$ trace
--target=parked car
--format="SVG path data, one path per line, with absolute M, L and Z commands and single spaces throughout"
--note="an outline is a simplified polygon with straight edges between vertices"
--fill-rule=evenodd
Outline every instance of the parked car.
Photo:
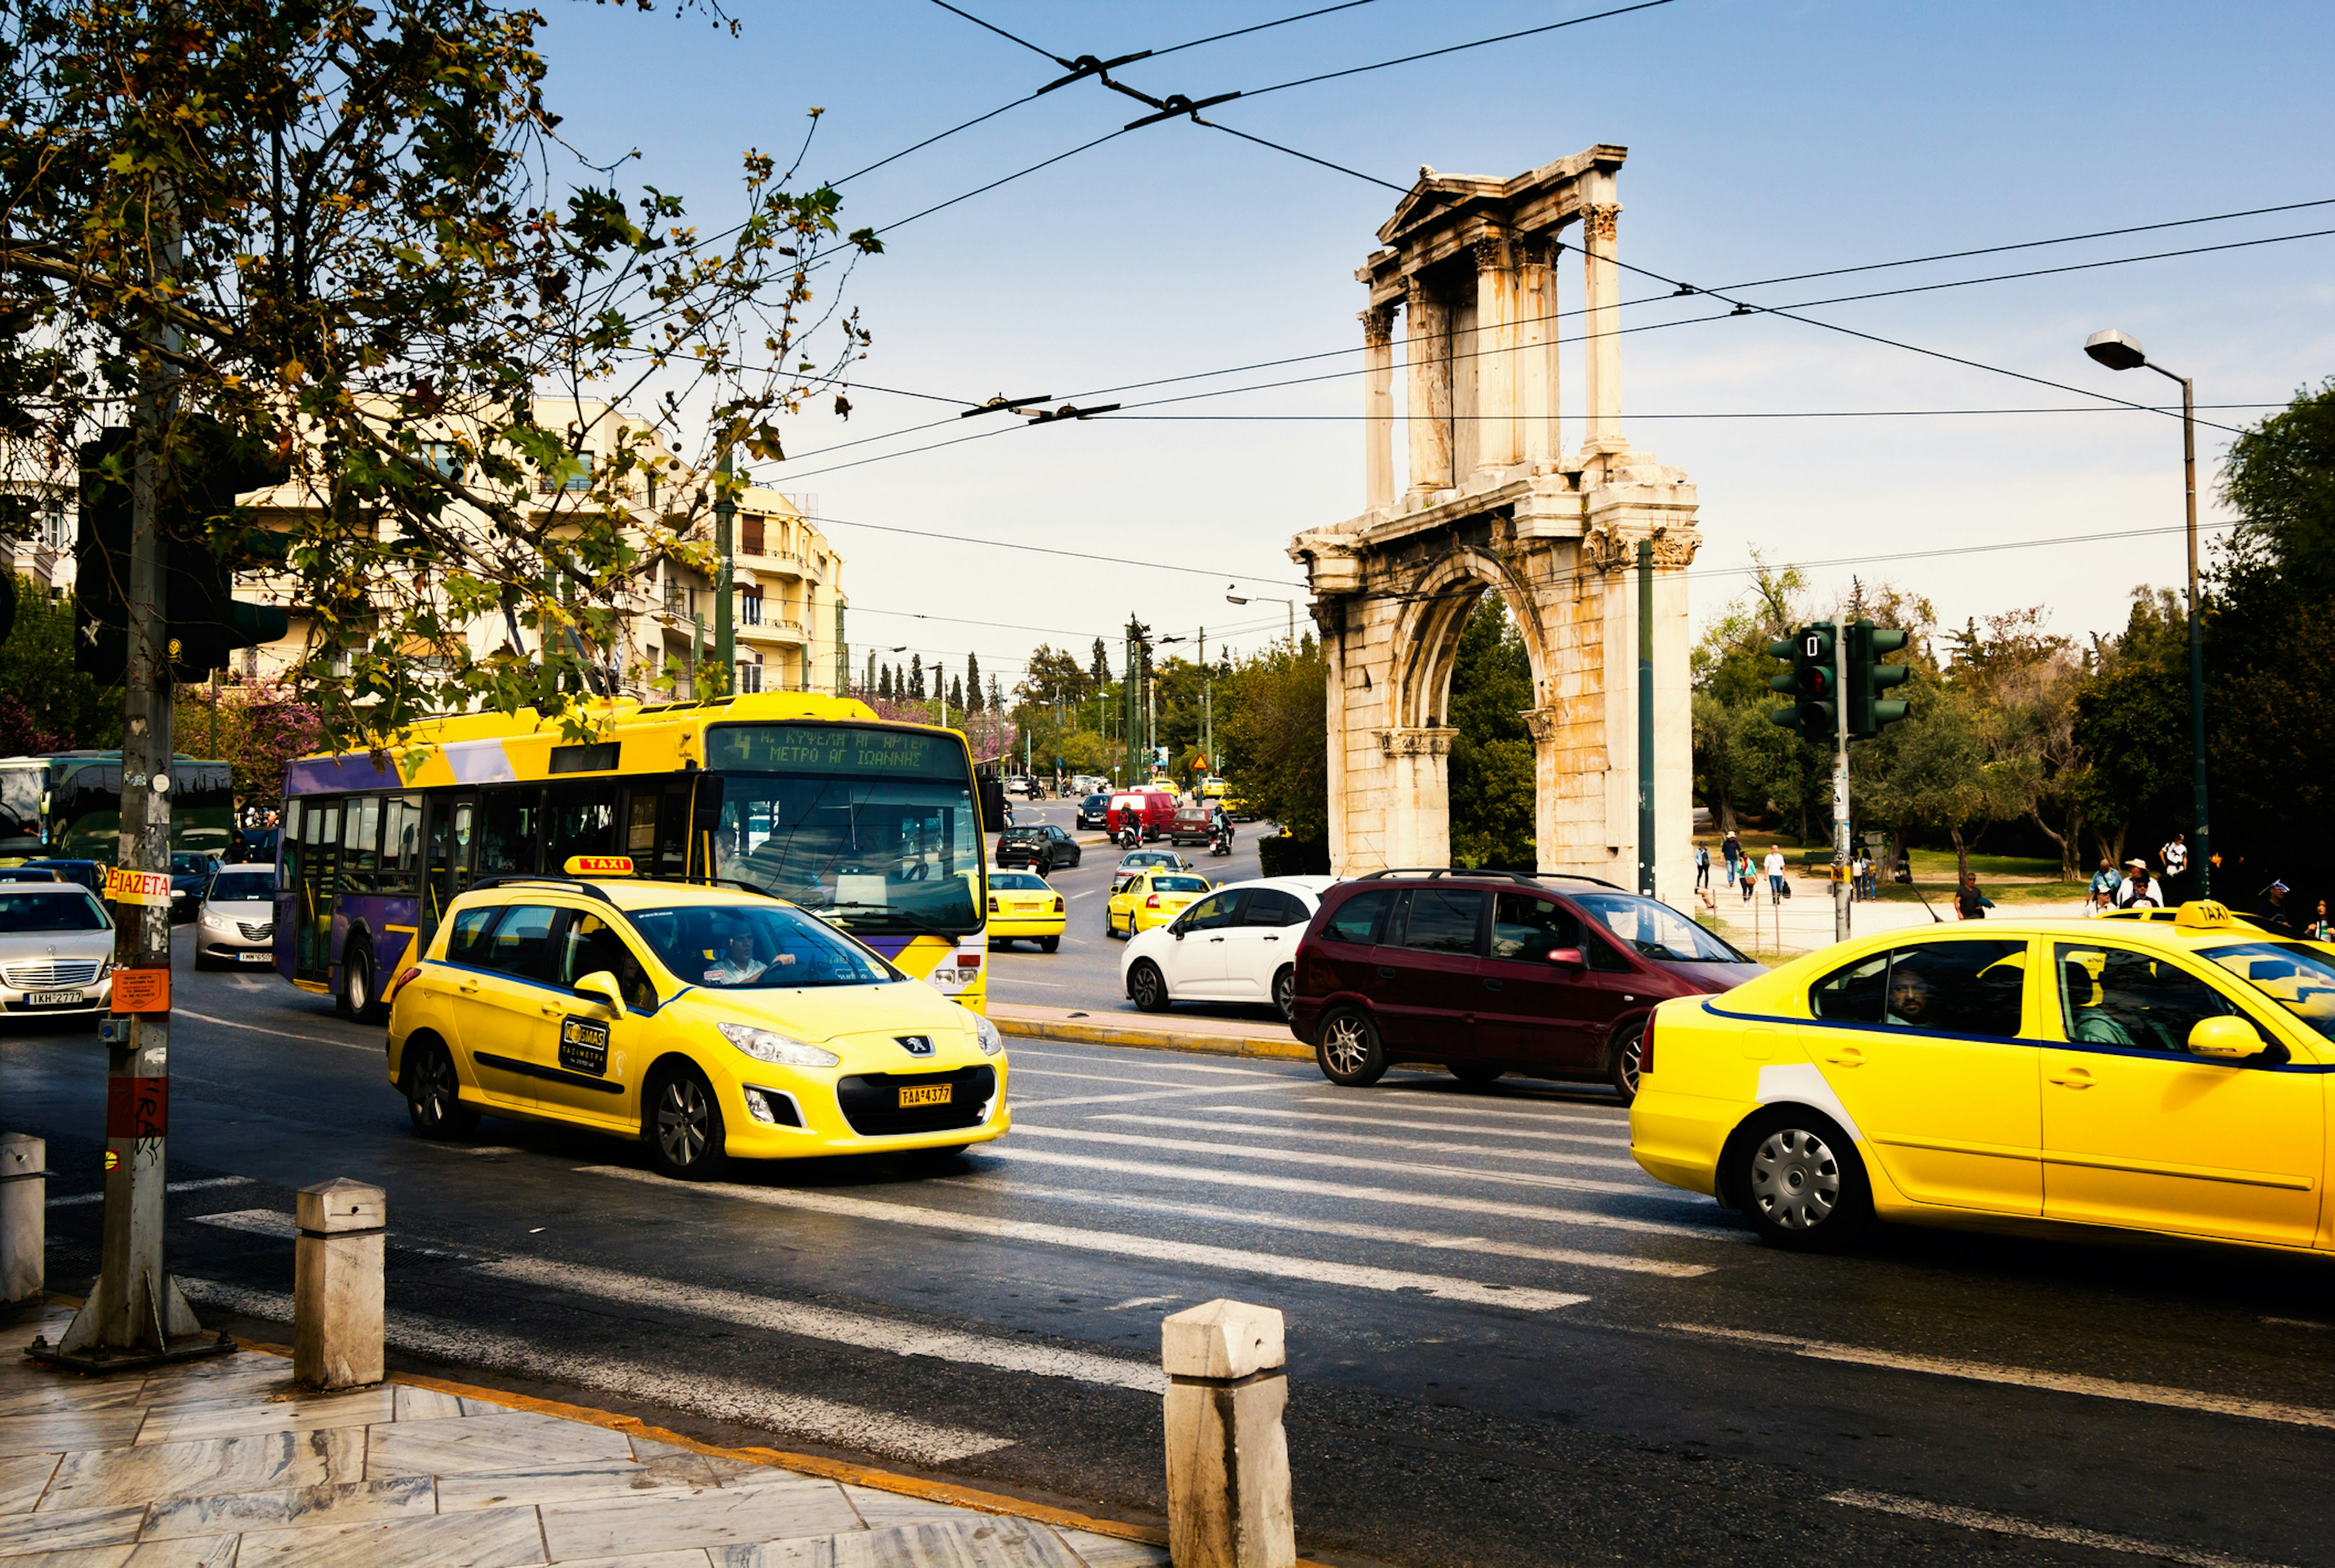
M 1076 812 L 1075 827 L 1080 829 L 1105 829 L 1109 824 L 1109 793 L 1106 791 L 1084 795 Z
M 86 859 L 42 858 L 28 860 L 23 864 L 29 869 L 39 868 L 51 870 L 61 879 L 79 885 L 94 895 L 102 895 L 107 867 L 102 863 Z
M 228 866 L 221 869 L 209 882 L 198 912 L 194 962 L 197 969 L 252 966 L 266 963 L 273 960 L 275 868 Z
M 113 921 L 90 890 L 69 881 L 49 884 L 22 883 L 0 888 L 0 1012 L 13 1016 L 70 1015 L 92 1016 L 105 1011 L 110 1004 L 111 959 L 115 942 Z
M 1592 877 L 1437 869 L 1378 872 L 1329 891 L 1299 946 L 1290 1022 L 1295 1037 L 1314 1047 L 1323 1075 L 1342 1086 L 1368 1086 L 1398 1061 L 1442 1065 L 1466 1083 L 1487 1084 L 1510 1071 L 1543 1078 L 1606 1080 L 1628 1101 L 1637 1093 L 1641 1039 L 1655 1003 L 1678 997 L 1722 992 L 1767 970 L 1678 910 Z
M 1177 807 L 1176 795 L 1164 789 L 1147 788 L 1116 792 L 1111 796 L 1106 819 L 1106 830 L 1116 836 L 1124 823 L 1131 819 L 1137 824 L 1143 842 L 1156 841 L 1172 825 Z
M 1082 857 L 1082 848 L 1069 832 L 1056 825 L 1046 824 L 1005 828 L 999 836 L 994 863 L 1001 866 L 1032 866 L 1047 876 L 1061 866 L 1078 866 Z
M 1170 924 L 1138 933 L 1129 944 L 1121 961 L 1122 985 L 1126 995 L 1145 1011 L 1163 1011 L 1177 1002 L 1250 1002 L 1273 1005 L 1286 1021 L 1294 998 L 1294 968 L 1300 938 L 1334 879 L 1322 876 L 1261 879 L 1226 886 L 1189 906 Z
M 1169 842 L 1175 846 L 1205 845 L 1212 841 L 1216 833 L 1216 811 L 1212 806 L 1187 806 L 1177 808 L 1167 834 Z

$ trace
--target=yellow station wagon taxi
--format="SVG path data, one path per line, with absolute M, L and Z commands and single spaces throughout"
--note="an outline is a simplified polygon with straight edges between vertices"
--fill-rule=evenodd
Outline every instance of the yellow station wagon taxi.
M 1115 886 L 1106 911 L 1107 934 L 1117 936 L 1127 936 L 1168 924 L 1189 905 L 1213 890 L 1215 885 L 1205 876 L 1187 871 L 1148 869 L 1120 879 Z
M 1066 902 L 1041 876 L 1033 872 L 991 867 L 986 874 L 989 889 L 987 933 L 990 942 L 1009 944 L 1017 939 L 1035 941 L 1044 953 L 1058 951 L 1066 924 Z
M 697 1179 L 715 1173 L 726 1157 L 769 1158 L 885 1151 L 951 1151 L 1007 1132 L 1006 1060 L 996 1027 L 811 915 L 771 895 L 632 876 L 630 861 L 609 856 L 569 862 L 570 876 L 489 878 L 454 901 L 419 962 L 397 975 L 391 1003 L 387 1068 L 422 1137 L 464 1137 L 483 1113 L 570 1125 L 643 1139 L 650 1162 L 664 1174 Z
M 1868 1219 L 2016 1227 L 2060 1222 L 2297 1249 L 2335 1250 L 2335 1215 L 2322 1200 L 2329 1170 L 2329 1089 L 2335 1050 L 2335 950 L 2262 931 L 2210 902 L 2182 905 L 2174 921 L 1991 920 L 1873 934 L 1812 953 L 1720 995 L 1663 1002 L 1647 1030 L 1632 1125 L 1632 1154 L 1655 1177 L 1740 1207 L 1767 1241 L 1814 1250 L 1848 1242 Z

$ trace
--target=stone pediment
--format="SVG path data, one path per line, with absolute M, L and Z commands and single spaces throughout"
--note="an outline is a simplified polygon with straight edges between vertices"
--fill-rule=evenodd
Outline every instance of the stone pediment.
M 1546 198 L 1560 197 L 1593 167 L 1616 171 L 1628 154 L 1625 147 L 1601 143 L 1507 179 L 1485 176 L 1442 173 L 1424 165 L 1412 189 L 1398 202 L 1394 213 L 1376 232 L 1382 246 L 1400 246 L 1404 237 L 1421 227 L 1439 227 L 1454 215 L 1476 208 L 1509 224 L 1520 211 L 1547 205 Z

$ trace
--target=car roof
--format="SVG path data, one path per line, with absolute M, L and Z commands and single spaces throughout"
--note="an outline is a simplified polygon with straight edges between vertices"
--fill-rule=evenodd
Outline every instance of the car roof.
M 475 886 L 462 895 L 466 901 L 513 903 L 545 895 L 564 895 L 587 901 L 605 902 L 623 911 L 678 906 L 764 905 L 796 906 L 781 897 L 745 888 L 634 876 L 571 876 L 539 873 L 492 878 L 489 886 Z

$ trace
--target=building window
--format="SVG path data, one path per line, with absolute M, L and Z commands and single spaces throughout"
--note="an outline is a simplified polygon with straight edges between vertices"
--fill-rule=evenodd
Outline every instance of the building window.
M 757 653 L 740 660 L 736 665 L 737 676 L 736 690 L 740 694 L 760 693 L 763 689 L 763 675 L 764 663 L 762 655 Z
M 594 454 L 588 452 L 576 453 L 576 460 L 581 466 L 579 471 L 567 474 L 561 489 L 571 493 L 588 492 L 593 487 Z
M 740 536 L 738 547 L 741 553 L 756 556 L 765 554 L 765 519 L 760 516 L 746 516 L 740 518 Z
M 421 464 L 445 479 L 459 479 L 463 472 L 459 447 L 452 441 L 431 440 L 420 443 Z
M 763 624 L 763 590 L 758 586 L 741 589 L 739 608 L 741 624 L 749 626 Z

